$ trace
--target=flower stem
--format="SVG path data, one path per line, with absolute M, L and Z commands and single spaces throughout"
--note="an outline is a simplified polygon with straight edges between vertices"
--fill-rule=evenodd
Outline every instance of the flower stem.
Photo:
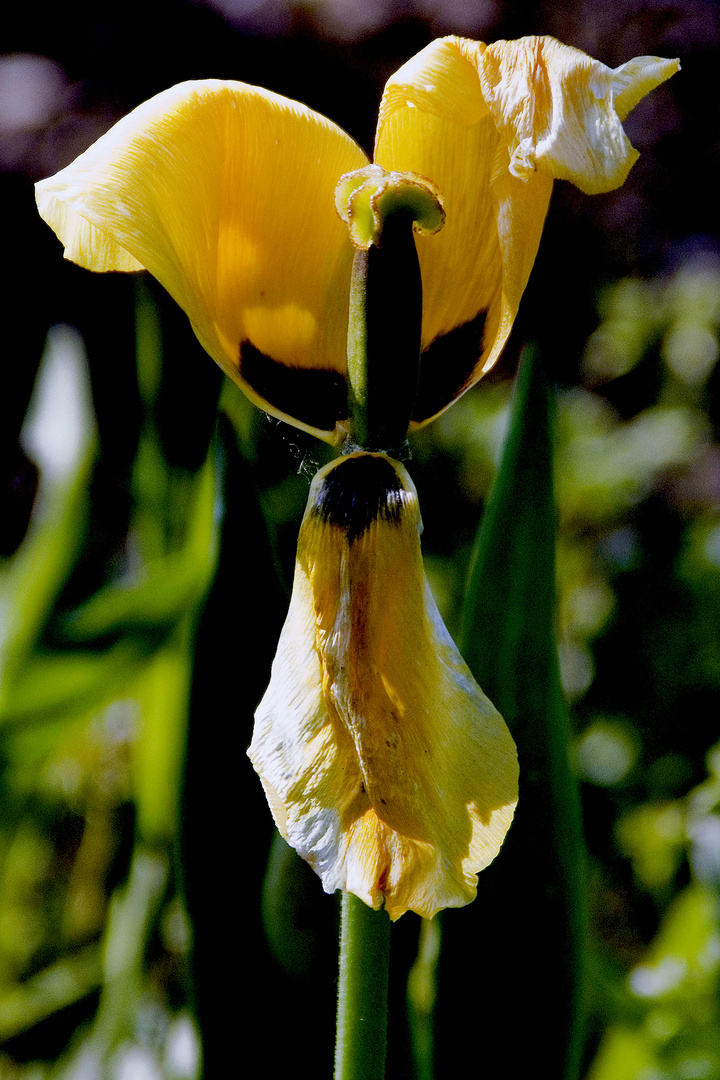
M 342 899 L 337 1028 L 334 1080 L 383 1080 L 385 1073 L 390 927 L 389 917 L 384 910 L 375 911 L 352 894 L 344 893 Z
M 356 252 L 352 271 L 348 342 L 348 370 L 351 417 L 351 438 L 354 444 L 368 450 L 397 451 L 405 442 L 416 395 L 419 375 L 422 308 L 422 288 L 419 264 L 414 240 L 412 215 L 400 209 L 387 217 L 382 232 L 382 245 Z
M 400 200 L 385 216 L 369 248 L 357 250 L 352 269 L 348 337 L 348 373 L 350 416 L 350 445 L 368 451 L 381 451 L 402 456 L 419 381 L 422 311 L 422 283 L 413 230 L 416 208 Z M 345 892 L 342 900 L 339 985 L 335 1065 L 335 1080 L 384 1080 L 386 1054 L 390 932 L 390 919 L 384 910 L 375 911 L 353 895 Z M 432 195 L 432 207 L 442 214 Z

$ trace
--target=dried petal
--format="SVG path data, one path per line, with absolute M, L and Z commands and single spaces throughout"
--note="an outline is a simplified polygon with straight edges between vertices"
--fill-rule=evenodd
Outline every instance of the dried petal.
M 314 479 L 300 534 L 292 599 L 275 660 L 270 686 L 257 711 L 250 757 L 262 780 L 275 821 L 288 842 L 318 871 L 326 891 L 350 890 L 375 908 L 384 903 L 393 920 L 409 909 L 429 917 L 443 907 L 464 905 L 475 897 L 478 872 L 496 856 L 511 821 L 517 797 L 517 763 L 514 743 L 501 717 L 477 686 L 440 618 L 424 575 L 419 540 L 420 519 L 415 488 L 403 467 L 382 454 L 354 454 L 323 468 Z

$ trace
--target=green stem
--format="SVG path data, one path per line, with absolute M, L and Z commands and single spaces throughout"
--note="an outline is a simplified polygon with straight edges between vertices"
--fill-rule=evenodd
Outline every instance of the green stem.
M 375 911 L 351 894 L 345 892 L 342 898 L 341 921 L 340 965 L 334 1080 L 384 1080 L 387 1031 L 387 1009 L 390 933 L 390 919 L 384 910 Z
M 384 451 L 397 454 L 404 447 L 419 380 L 422 309 L 422 284 L 413 231 L 414 213 L 404 204 L 387 213 L 375 243 L 355 254 L 351 284 L 348 338 L 348 377 L 352 445 L 367 451 Z M 389 917 L 384 910 L 374 911 L 350 893 L 342 896 L 339 990 L 335 1066 L 335 1080 L 382 1080 L 385 1071 L 390 930 Z
M 388 216 L 382 230 L 382 244 L 356 253 L 353 265 L 349 314 L 348 359 L 352 442 L 363 449 L 393 452 L 404 445 L 417 391 L 419 375 L 422 313 L 422 286 L 419 263 L 415 246 L 412 215 L 407 210 L 399 210 Z

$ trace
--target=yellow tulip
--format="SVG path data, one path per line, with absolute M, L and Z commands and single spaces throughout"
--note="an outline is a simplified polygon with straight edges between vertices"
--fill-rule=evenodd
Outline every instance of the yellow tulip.
M 305 106 L 244 83 L 211 80 L 182 83 L 154 97 L 124 118 L 67 168 L 36 186 L 40 213 L 64 242 L 66 257 L 94 271 L 148 269 L 181 305 L 205 349 L 260 407 L 332 443 L 341 444 L 347 434 L 346 340 L 353 244 L 334 208 L 334 192 L 342 175 L 368 165 L 367 156 L 343 130 Z M 642 56 L 614 70 L 546 36 L 486 45 L 457 38 L 438 39 L 402 67 L 387 83 L 380 108 L 374 159 L 381 167 L 425 176 L 440 193 L 448 222 L 437 236 L 416 236 L 423 281 L 422 358 L 412 428 L 422 425 L 444 410 L 494 364 L 508 336 L 536 254 L 554 177 L 567 178 L 588 192 L 606 191 L 622 183 L 635 157 L 620 122 L 638 100 L 677 70 L 678 62 Z
M 372 166 L 355 141 L 327 119 L 288 98 L 237 82 L 202 81 L 180 84 L 138 107 L 63 171 L 37 185 L 39 211 L 62 239 L 67 257 L 94 271 L 148 269 L 182 306 L 205 349 L 260 407 L 334 444 L 348 435 L 347 339 L 353 251 L 377 240 L 385 198 L 390 206 L 399 188 L 386 175 L 400 173 L 403 199 L 422 208 L 415 234 L 423 291 L 420 376 L 410 429 L 437 416 L 494 364 L 510 332 L 535 257 L 554 179 L 567 178 L 589 193 L 621 185 L 636 156 L 620 123 L 639 99 L 678 70 L 678 62 L 643 56 L 613 70 L 548 37 L 485 45 L 451 37 L 435 41 L 395 73 L 384 87 Z M 300 533 L 292 600 L 249 751 L 279 829 L 318 872 L 326 890 L 345 889 L 396 918 L 410 909 L 426 916 L 473 899 L 479 872 L 499 851 L 518 800 L 515 745 L 502 719 L 474 681 L 438 614 L 421 565 L 417 495 L 406 470 L 384 454 L 361 452 L 327 465 L 314 479 Z

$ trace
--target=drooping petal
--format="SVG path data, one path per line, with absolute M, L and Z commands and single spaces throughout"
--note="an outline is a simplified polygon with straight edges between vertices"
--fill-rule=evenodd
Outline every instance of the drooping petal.
M 346 419 L 345 370 L 348 295 L 352 253 L 345 226 L 333 211 L 334 188 L 341 174 L 368 164 L 365 154 L 338 126 L 304 106 L 267 91 L 236 82 L 210 80 L 176 85 L 135 109 L 72 164 L 37 187 L 39 211 L 65 243 L 67 257 L 92 270 L 149 270 L 187 312 L 198 338 L 213 358 L 265 409 L 334 442 L 341 438 L 335 424 Z
M 495 363 L 508 337 L 537 252 L 554 178 L 568 178 L 587 192 L 606 191 L 622 183 L 636 156 L 619 123 L 640 98 L 677 70 L 678 62 L 640 57 L 614 71 L 549 37 L 532 37 L 490 45 L 451 37 L 433 42 L 389 79 L 382 99 L 374 158 L 383 167 L 427 175 L 441 192 L 447 220 L 439 236 L 416 239 L 423 277 L 424 303 L 420 388 L 414 415 L 415 426 L 426 422 L 443 410 Z
M 415 489 L 405 469 L 382 454 L 354 454 L 323 468 L 314 479 L 300 534 L 292 599 L 275 660 L 270 685 L 257 711 L 250 756 L 261 779 L 278 829 L 321 876 L 325 891 L 350 890 L 375 908 L 383 903 L 393 920 L 410 909 L 429 917 L 442 908 L 467 904 L 475 896 L 478 872 L 496 856 L 512 818 L 517 797 L 517 763 L 514 743 L 503 721 L 472 678 L 442 622 L 425 580 L 419 542 L 420 519 Z

